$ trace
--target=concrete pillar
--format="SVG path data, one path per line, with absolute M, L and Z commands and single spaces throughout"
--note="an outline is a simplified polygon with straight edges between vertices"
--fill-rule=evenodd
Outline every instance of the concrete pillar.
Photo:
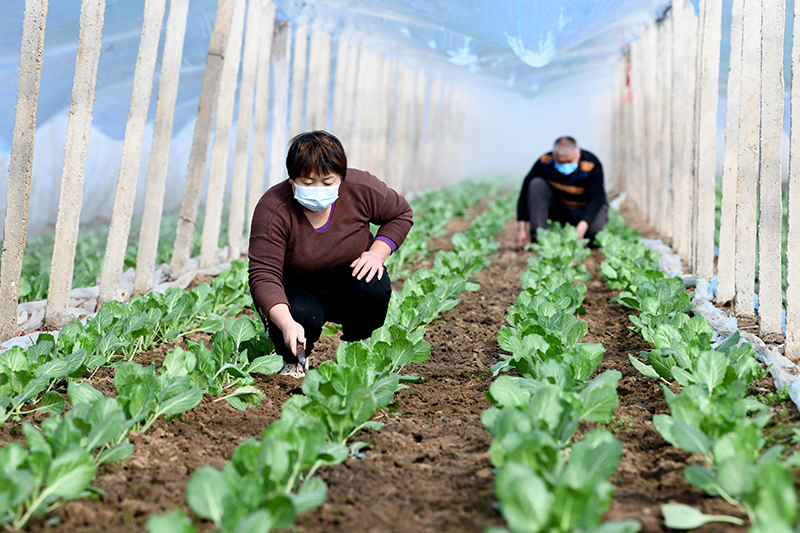
M 288 140 L 287 132 L 289 108 L 289 90 L 290 76 L 289 67 L 291 63 L 291 22 L 287 20 L 280 20 L 276 26 L 276 34 L 273 46 L 273 99 L 274 103 L 272 137 L 269 178 L 268 188 L 278 183 L 286 178 L 285 160 Z
M 229 260 L 239 260 L 242 253 L 242 242 L 244 231 L 247 176 L 250 138 L 250 129 L 253 117 L 254 98 L 260 41 L 263 33 L 270 30 L 261 26 L 265 0 L 251 0 L 247 10 L 244 49 L 242 56 L 241 77 L 234 160 L 228 228 Z
M 246 0 L 234 0 L 234 8 L 231 29 L 225 53 L 217 105 L 217 111 L 211 157 L 200 258 L 200 268 L 207 268 L 213 265 L 218 245 L 224 196 L 228 172 L 231 128 L 236 97 L 236 90 L 241 56 L 245 14 Z
M 255 104 L 253 123 L 253 149 L 250 173 L 250 179 L 248 199 L 248 216 L 246 220 L 245 230 L 249 235 L 249 229 L 253 214 L 257 204 L 265 190 L 266 147 L 269 109 L 269 93 L 270 67 L 272 56 L 273 39 L 275 31 L 276 5 L 272 2 L 267 1 L 262 10 L 261 20 L 259 27 L 264 32 L 260 39 L 258 55 L 258 66 L 256 79 Z
M 715 206 L 717 109 L 719 89 L 719 72 L 722 8 L 722 0 L 702 0 L 701 23 L 698 28 L 698 77 L 696 81 L 698 102 L 695 129 L 696 146 L 695 163 L 695 178 L 697 185 L 697 197 L 695 216 L 695 256 L 694 270 L 697 275 L 710 280 L 714 275 L 714 246 Z
M 790 157 L 789 174 L 787 236 L 786 268 L 787 274 L 785 355 L 796 363 L 800 363 L 800 2 L 795 2 L 794 7 L 792 61 Z
M 15 122 L 10 158 L 6 208 L 0 265 L 0 343 L 14 336 L 17 325 L 17 312 L 23 255 L 26 242 L 37 110 L 48 5 L 48 0 L 26 0 L 21 47 Z
M 721 211 L 719 241 L 718 271 L 717 275 L 718 283 L 716 303 L 722 306 L 734 300 L 735 290 L 735 268 L 736 190 L 738 171 L 739 114 L 740 109 L 742 46 L 742 20 L 744 0 L 733 0 L 730 43 L 729 70 L 727 88 L 727 95 L 725 141 L 722 183 Z
M 144 294 L 153 287 L 153 274 L 157 253 L 169 156 L 174 114 L 177 97 L 189 0 L 171 0 L 167 23 L 160 76 L 152 145 L 147 178 L 147 184 L 142 222 L 139 234 L 139 243 L 134 284 L 134 294 Z
M 684 100 L 687 68 L 684 64 L 686 42 L 683 37 L 685 33 L 684 22 L 685 0 L 672 0 L 671 17 L 673 21 L 673 29 L 671 37 L 672 60 L 671 127 L 672 134 L 670 187 L 672 192 L 672 212 L 669 219 L 673 250 L 678 251 L 681 238 L 679 213 L 682 205 L 686 200 L 681 196 L 682 160 L 683 138 L 685 134 L 685 105 Z
M 134 76 L 131 101 L 123 145 L 122 156 L 103 265 L 99 290 L 98 306 L 109 300 L 121 301 L 124 296 L 119 289 L 130 230 L 130 226 L 139 172 L 139 167 L 148 113 L 162 25 L 167 0 L 145 0 L 142 30 Z
M 662 67 L 659 71 L 659 95 L 661 107 L 660 112 L 660 144 L 659 155 L 661 166 L 659 189 L 658 209 L 659 231 L 663 236 L 673 238 L 671 223 L 673 212 L 671 179 L 672 163 L 672 44 L 673 18 L 671 14 L 661 24 L 659 47 L 659 63 Z
M 199 100 L 197 117 L 185 183 L 180 215 L 178 222 L 170 269 L 170 279 L 174 280 L 187 270 L 192 244 L 200 198 L 200 193 L 204 176 L 209 143 L 216 110 L 226 46 L 231 26 L 234 0 L 218 0 L 215 20 L 208 51 Z
M 782 189 L 781 156 L 784 102 L 783 52 L 786 0 L 762 0 L 762 52 L 761 75 L 762 82 L 761 113 L 758 245 L 759 285 L 759 333 L 762 339 L 769 341 L 783 341 L 782 314 L 782 251 L 781 246 L 783 214 L 782 209 Z
M 105 0 L 83 0 L 81 7 L 79 40 L 72 93 L 58 212 L 45 318 L 45 327 L 49 329 L 60 328 L 72 319 L 67 312 L 67 299 L 72 282 L 76 246 L 82 202 L 87 149 L 91 128 L 97 69 L 101 47 L 101 36 L 104 20 Z
M 289 136 L 292 137 L 304 131 L 303 126 L 303 119 L 306 85 L 306 78 L 308 47 L 308 25 L 301 24 L 297 26 L 294 37 L 293 50 L 293 62 L 291 66 L 291 96 L 289 120 Z
M 757 191 L 760 124 L 761 79 L 761 40 L 762 0 L 745 0 L 743 12 L 743 28 L 740 102 L 739 145 L 737 168 L 737 198 L 735 250 L 735 277 L 736 281 L 735 310 L 737 316 L 752 317 L 754 313 L 754 291 L 756 236 L 756 197 Z
M 311 32 L 309 61 L 308 84 L 308 95 L 306 107 L 306 127 L 307 131 L 322 130 L 327 129 L 330 92 L 331 37 L 332 36 L 316 25 Z

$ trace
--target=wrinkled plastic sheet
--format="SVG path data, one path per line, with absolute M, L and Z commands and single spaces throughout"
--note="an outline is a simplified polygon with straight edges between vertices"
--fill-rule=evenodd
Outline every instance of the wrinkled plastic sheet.
M 713 305 L 714 295 L 709 281 L 695 276 L 684 275 L 680 256 L 673 253 L 671 249 L 660 240 L 640 239 L 647 248 L 661 255 L 658 266 L 668 275 L 682 277 L 687 286 L 695 286 L 695 294 L 692 301 L 694 305 L 692 312 L 698 316 L 702 316 L 708 319 L 714 332 L 713 340 L 715 344 L 720 344 L 739 331 L 741 342 L 751 342 L 757 359 L 769 367 L 770 374 L 773 378 L 776 388 L 788 387 L 789 394 L 793 402 L 800 408 L 800 367 L 780 353 L 775 346 L 767 344 L 756 335 L 738 330 L 737 319 Z

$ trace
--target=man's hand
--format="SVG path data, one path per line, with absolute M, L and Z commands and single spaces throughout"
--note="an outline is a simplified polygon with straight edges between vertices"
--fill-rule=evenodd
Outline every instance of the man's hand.
M 384 268 L 382 257 L 377 253 L 369 250 L 362 253 L 358 259 L 352 262 L 350 266 L 353 268 L 353 276 L 360 280 L 366 275 L 366 281 L 368 284 L 376 274 L 379 281 L 382 277 Z
M 577 225 L 576 229 L 578 234 L 578 239 L 583 239 L 585 235 L 589 228 L 589 224 L 585 220 L 581 220 Z
M 516 251 L 518 252 L 522 250 L 528 239 L 528 233 L 525 221 L 519 221 L 519 227 L 517 236 L 516 241 Z

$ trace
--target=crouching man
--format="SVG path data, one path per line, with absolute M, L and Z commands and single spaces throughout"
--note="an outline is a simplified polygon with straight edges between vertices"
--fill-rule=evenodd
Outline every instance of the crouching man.
M 519 197 L 517 218 L 519 225 L 516 246 L 519 252 L 529 240 L 536 243 L 536 228 L 547 228 L 548 219 L 577 226 L 578 238 L 588 238 L 592 241 L 597 233 L 602 230 L 608 220 L 602 165 L 595 155 L 580 148 L 573 137 L 560 137 L 555 143 L 552 151 L 542 155 L 525 178 Z

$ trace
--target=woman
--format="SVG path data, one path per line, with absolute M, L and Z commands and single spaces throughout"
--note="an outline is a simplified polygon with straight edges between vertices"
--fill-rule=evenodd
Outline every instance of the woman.
M 324 131 L 301 133 L 291 141 L 286 161 L 289 179 L 270 188 L 261 198 L 254 212 L 249 243 L 249 281 L 255 307 L 262 316 L 277 352 L 285 359 L 282 373 L 302 377 L 308 368 L 298 364 L 297 349 L 301 344 L 309 354 L 326 321 L 341 323 L 343 332 L 342 339 L 351 342 L 368 338 L 385 320 L 391 293 L 390 281 L 382 264 L 395 249 L 401 245 L 412 225 L 412 211 L 405 199 L 368 172 L 348 168 L 343 146 L 336 137 Z M 377 238 L 370 233 L 370 223 L 378 225 Z

